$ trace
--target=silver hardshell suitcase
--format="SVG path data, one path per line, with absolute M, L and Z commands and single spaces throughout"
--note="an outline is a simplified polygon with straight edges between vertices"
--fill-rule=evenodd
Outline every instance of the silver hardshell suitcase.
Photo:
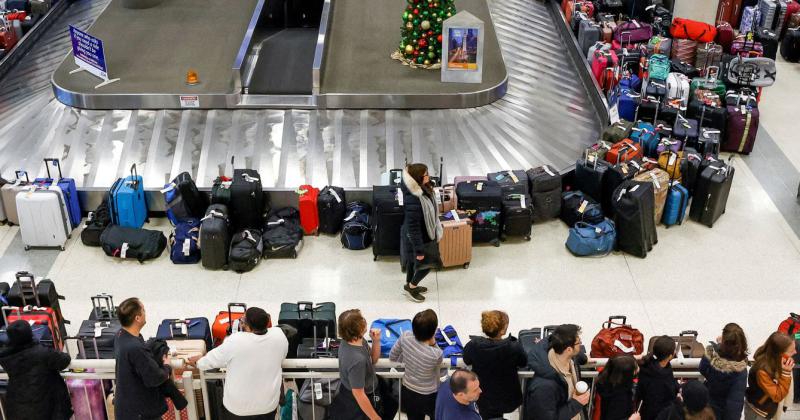
M 6 219 L 9 224 L 19 225 L 19 219 L 17 214 L 16 201 L 16 195 L 21 191 L 23 191 L 29 188 L 30 184 L 27 173 L 23 171 L 16 171 L 16 179 L 12 182 L 7 183 L 0 188 L 0 204 L 2 204 L 5 216 L 4 219 Z M 23 173 L 25 175 L 25 179 L 20 178 Z
M 61 188 L 53 185 L 45 189 L 32 186 L 27 190 L 18 193 L 16 197 L 16 203 L 21 235 L 26 251 L 32 247 L 57 247 L 63 251 L 67 240 L 71 235 L 71 223 L 69 219 L 66 203 Z

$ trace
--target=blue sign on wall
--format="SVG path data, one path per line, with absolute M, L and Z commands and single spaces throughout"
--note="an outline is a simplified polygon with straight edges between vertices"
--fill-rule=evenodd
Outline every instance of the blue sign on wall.
M 92 36 L 70 25 L 69 27 L 73 53 L 76 65 L 98 77 L 108 81 L 108 75 L 103 46 L 103 42 L 99 39 Z

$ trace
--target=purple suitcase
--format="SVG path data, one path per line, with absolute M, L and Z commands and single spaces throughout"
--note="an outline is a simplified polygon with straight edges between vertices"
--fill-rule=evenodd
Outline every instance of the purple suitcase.
M 74 414 L 73 420 L 106 420 L 106 406 L 104 388 L 101 380 L 69 379 L 66 383 L 71 396 Z
M 725 141 L 721 145 L 721 150 L 731 152 L 736 152 L 744 154 L 749 154 L 752 150 L 754 145 L 759 124 L 759 110 L 756 108 L 750 108 L 742 105 L 738 107 L 734 106 L 727 106 L 728 114 L 727 133 Z
M 659 143 L 657 147 L 657 152 L 659 155 L 664 152 L 669 148 L 672 152 L 677 153 L 681 150 L 682 146 L 682 142 L 679 140 L 675 140 L 667 138 L 666 139 L 662 139 Z

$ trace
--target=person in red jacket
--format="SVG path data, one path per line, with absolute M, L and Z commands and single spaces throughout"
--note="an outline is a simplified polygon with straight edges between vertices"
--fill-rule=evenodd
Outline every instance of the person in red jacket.
M 784 333 L 774 332 L 769 337 L 765 343 L 757 349 L 754 355 L 754 362 L 748 375 L 748 388 L 746 392 L 745 420 L 771 419 L 777 413 L 780 402 L 784 400 L 790 391 L 792 372 L 795 364 L 792 358 L 796 353 L 794 340 Z

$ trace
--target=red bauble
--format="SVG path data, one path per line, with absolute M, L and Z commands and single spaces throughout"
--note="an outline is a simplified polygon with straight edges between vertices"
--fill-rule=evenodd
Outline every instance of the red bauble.
M 426 39 L 425 38 L 421 38 L 420 40 L 419 38 L 418 44 L 420 48 L 424 48 L 426 47 L 428 43 Z
M 419 9 L 415 8 L 413 11 L 414 16 L 415 15 L 419 15 L 420 11 L 419 13 Z
M 413 56 L 415 57 L 419 56 L 420 53 L 419 50 L 414 50 L 413 52 Z
M 427 33 L 428 38 L 429 37 L 433 37 L 434 32 L 431 30 L 430 29 Z
M 442 36 L 440 33 L 437 38 L 437 40 L 440 44 L 442 41 Z

